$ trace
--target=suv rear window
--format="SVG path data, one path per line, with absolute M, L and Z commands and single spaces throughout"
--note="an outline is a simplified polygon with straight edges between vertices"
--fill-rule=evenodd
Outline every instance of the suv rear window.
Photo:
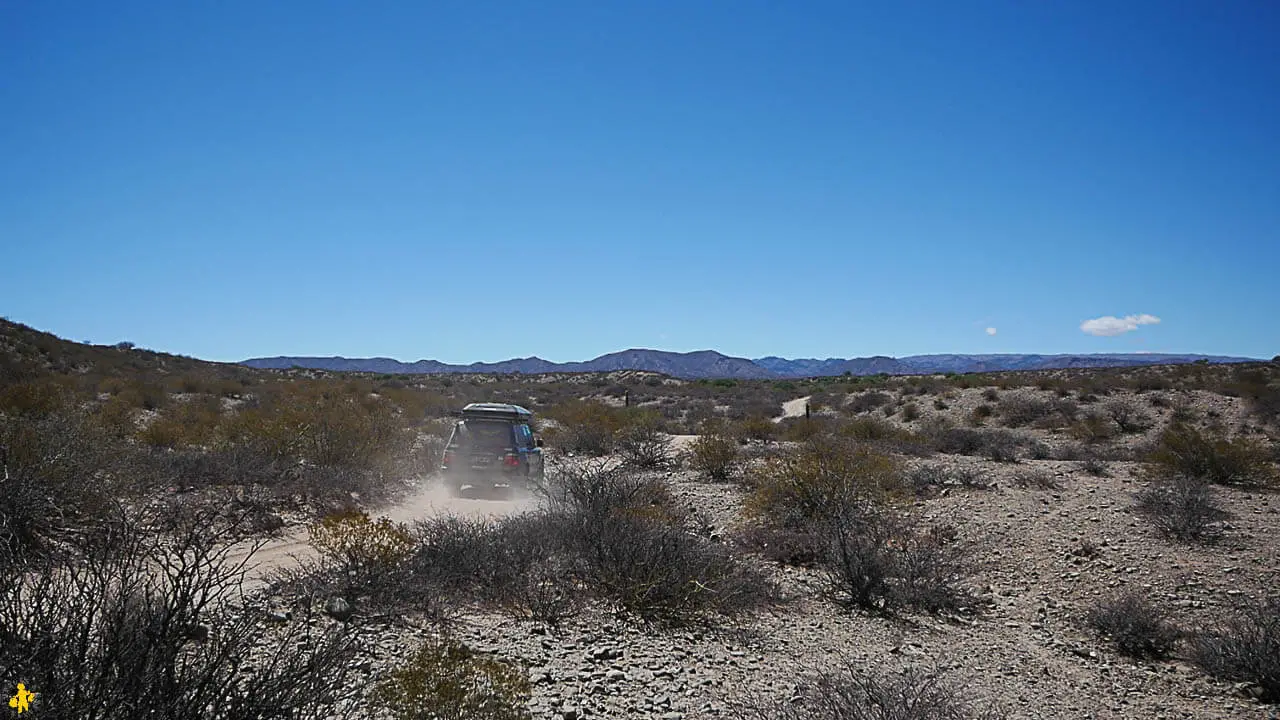
M 501 422 L 489 422 L 473 420 L 469 420 L 459 426 L 456 438 L 459 444 L 465 447 L 472 447 L 486 449 L 500 449 L 509 447 L 511 443 L 511 425 Z

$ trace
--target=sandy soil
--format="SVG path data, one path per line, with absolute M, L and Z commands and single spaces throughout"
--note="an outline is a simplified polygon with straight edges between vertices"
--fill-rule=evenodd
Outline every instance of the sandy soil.
M 784 419 L 788 418 L 804 416 L 806 406 L 810 399 L 810 396 L 805 396 L 784 402 L 782 406 L 783 410 L 782 417 L 774 418 L 774 422 L 780 422 Z
M 525 496 L 508 499 L 486 499 L 455 496 L 433 476 L 427 479 L 418 491 L 395 504 L 369 513 L 374 517 L 385 517 L 397 523 L 411 523 L 437 515 L 486 516 L 496 517 L 513 514 L 533 508 L 536 504 L 533 498 Z M 266 542 L 247 540 L 237 544 L 233 549 L 228 559 L 234 563 L 252 555 L 246 567 L 246 591 L 265 588 L 267 577 L 274 571 L 315 558 L 317 551 L 308 543 L 308 530 L 304 527 L 299 527 Z

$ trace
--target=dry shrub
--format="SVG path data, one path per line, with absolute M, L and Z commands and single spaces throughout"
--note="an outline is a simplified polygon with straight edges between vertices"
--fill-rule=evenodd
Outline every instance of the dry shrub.
M 1213 487 L 1205 479 L 1184 475 L 1179 475 L 1155 480 L 1137 494 L 1136 511 L 1144 516 L 1164 535 L 1181 541 L 1212 541 L 1221 532 L 1221 522 L 1231 516 L 1217 504 Z
M 359 387 L 335 387 L 331 385 L 299 383 L 282 387 L 276 395 L 265 398 L 255 407 L 245 408 L 221 427 L 222 441 L 234 444 L 252 443 L 282 457 L 297 458 L 316 465 L 364 470 L 380 469 L 391 459 L 403 456 L 412 441 L 412 434 L 405 430 L 395 408 L 384 399 L 370 396 Z
M 426 643 L 403 665 L 391 671 L 389 677 L 377 686 L 373 694 L 374 702 L 389 712 L 395 720 L 525 720 L 533 717 L 526 706 L 533 690 L 526 674 L 522 669 L 486 654 L 477 653 L 462 643 L 447 640 Z
M 768 418 L 761 415 L 752 415 L 738 422 L 733 430 L 737 436 L 746 440 L 767 443 L 774 439 L 778 430 L 778 425 Z
M 329 515 L 309 528 L 309 541 L 325 558 L 346 573 L 364 577 L 393 569 L 405 561 L 414 550 L 415 540 L 408 528 L 385 517 L 373 520 L 364 512 L 353 510 Z
M 698 436 L 691 444 L 689 450 L 689 461 L 693 469 L 705 477 L 713 480 L 722 481 L 731 478 L 737 470 L 740 463 L 739 442 L 721 429 L 714 429 Z
M 941 679 L 937 674 L 914 668 L 899 673 L 889 672 L 870 673 L 858 669 L 847 661 L 842 669 L 823 672 L 805 681 L 794 697 L 775 702 L 755 702 L 737 709 L 739 716 L 756 720 L 994 720 L 1004 716 L 993 708 L 981 705 L 966 697 L 964 689 Z
M 660 418 L 653 414 L 645 413 L 634 418 L 629 424 L 619 431 L 616 443 L 618 452 L 626 463 L 638 468 L 648 469 L 665 468 L 673 462 L 670 439 L 661 429 Z
M 0 549 L 18 553 L 40 550 L 77 528 L 93 525 L 114 507 L 118 488 L 113 470 L 118 469 L 122 454 L 118 445 L 98 430 L 80 411 L 73 409 L 38 412 L 33 408 L 23 416 L 0 413 L 0 493 L 5 499 L 0 505 Z
M 842 604 L 885 613 L 904 607 L 932 612 L 959 608 L 967 603 L 968 595 L 956 586 L 966 571 L 962 550 L 950 528 L 920 528 L 910 518 L 896 516 L 884 501 L 906 494 L 907 487 L 897 462 L 890 457 L 850 442 L 827 440 L 809 444 L 795 452 L 771 461 L 756 480 L 756 487 L 747 502 L 747 514 L 759 523 L 759 527 L 741 536 L 744 543 L 777 560 L 818 561 L 833 597 Z
M 752 517 L 774 527 L 802 529 L 815 522 L 821 522 L 840 512 L 843 506 L 905 493 L 906 487 L 899 463 L 889 456 L 857 443 L 835 439 L 819 439 L 808 442 L 796 451 L 771 459 L 753 479 L 755 487 L 747 500 L 746 511 Z
M 1255 690 L 1259 701 L 1271 703 L 1280 702 L 1280 596 L 1273 595 L 1262 599 L 1248 601 L 1218 623 L 1216 627 L 1197 633 L 1191 640 L 1191 659 L 1210 675 L 1231 681 L 1249 683 Z
M 1230 439 L 1222 435 L 1208 431 L 1203 432 L 1190 425 L 1175 423 L 1163 431 L 1147 458 L 1158 476 L 1182 476 L 1201 479 L 1209 483 L 1223 485 L 1266 485 L 1275 482 L 1275 471 L 1266 447 L 1262 443 L 1246 438 Z
M 0 624 L 6 641 L 0 645 L 0 676 L 21 679 L 38 694 L 32 717 L 63 718 L 210 718 L 216 720 L 302 720 L 351 716 L 337 704 L 350 693 L 347 677 L 357 639 L 347 628 L 320 629 L 318 618 L 298 617 L 284 627 L 267 628 L 259 611 L 240 604 L 243 572 L 252 557 L 232 561 L 230 541 L 239 535 L 224 517 L 202 514 L 174 519 L 172 530 L 159 535 L 143 533 L 136 518 L 124 518 L 68 542 L 62 560 L 47 558 L 22 566 L 22 581 L 6 582 L 0 590 Z
M 675 625 L 714 613 L 733 613 L 769 601 L 773 590 L 759 574 L 742 565 L 725 549 L 687 531 L 663 483 L 622 466 L 596 461 L 556 466 L 548 475 L 548 508 L 537 512 L 490 521 L 436 519 L 419 525 L 419 548 L 409 565 L 411 577 L 403 586 L 436 585 L 459 597 L 469 597 L 504 608 L 514 615 L 554 624 L 574 611 L 585 597 L 593 596 L 645 619 Z
M 970 424 L 976 427 L 984 425 L 986 421 L 995 415 L 995 408 L 988 404 L 983 404 L 974 408 L 969 417 Z
M 829 545 L 824 565 L 828 590 L 838 603 L 874 612 L 891 613 L 902 607 L 928 612 L 962 609 L 970 604 L 971 596 L 957 584 L 969 573 L 965 550 L 957 541 L 954 528 L 947 526 L 918 527 L 912 522 L 869 504 L 839 512 L 824 525 Z
M 939 427 L 929 432 L 931 443 L 936 450 L 944 453 L 983 456 L 999 462 L 1017 462 L 1018 452 L 1025 439 L 1006 430 L 1000 429 L 979 430 L 964 428 L 953 428 Z
M 889 394 L 879 391 L 869 391 L 853 395 L 845 405 L 846 410 L 851 413 L 858 414 L 874 410 L 890 402 L 893 398 Z
M 1111 418 L 1100 413 L 1091 412 L 1069 427 L 1069 432 L 1075 439 L 1088 443 L 1100 443 L 1110 440 L 1115 436 L 1117 427 Z
M 1127 656 L 1140 659 L 1160 659 L 1165 657 L 1173 650 L 1181 636 L 1180 632 L 1170 624 L 1162 612 L 1143 596 L 1131 592 L 1098 603 L 1088 613 L 1086 619 L 1089 626 L 1113 642 L 1121 653 Z
M 1135 434 L 1144 432 L 1152 427 L 1153 423 L 1152 419 L 1133 404 L 1121 400 L 1117 400 L 1108 403 L 1104 408 L 1106 412 L 1122 433 Z
M 544 414 L 557 422 L 558 426 L 547 432 L 547 439 L 552 445 L 563 450 L 597 456 L 607 454 L 613 450 L 617 433 L 624 425 L 623 413 L 617 409 L 597 402 L 573 400 L 550 409 Z

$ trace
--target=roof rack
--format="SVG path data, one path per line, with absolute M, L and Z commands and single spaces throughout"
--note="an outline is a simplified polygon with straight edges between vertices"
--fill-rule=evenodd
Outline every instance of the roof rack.
M 456 411 L 453 415 L 467 419 L 487 419 L 517 421 L 529 421 L 532 417 L 532 412 L 518 405 L 503 403 L 471 403 L 463 407 L 461 411 Z

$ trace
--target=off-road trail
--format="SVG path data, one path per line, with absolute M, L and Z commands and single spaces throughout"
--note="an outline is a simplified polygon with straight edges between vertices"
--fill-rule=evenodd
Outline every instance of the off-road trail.
M 513 514 L 533 508 L 537 500 L 527 496 L 508 499 L 487 499 L 456 497 L 433 476 L 425 479 L 419 489 L 395 504 L 369 512 L 371 517 L 385 517 L 397 523 L 409 523 L 439 515 L 453 515 L 479 517 L 495 517 Z M 301 563 L 316 557 L 316 550 L 308 543 L 308 530 L 302 526 L 266 542 L 250 540 L 243 541 L 234 546 L 227 559 L 231 563 L 238 563 L 253 553 L 246 566 L 245 591 L 264 588 L 273 571 Z M 262 545 L 254 552 L 253 547 L 258 543 Z
M 780 417 L 774 418 L 774 422 L 778 423 L 787 418 L 800 417 L 804 416 L 806 406 L 809 401 L 811 396 L 806 396 L 787 401 L 782 404 L 783 413 Z

